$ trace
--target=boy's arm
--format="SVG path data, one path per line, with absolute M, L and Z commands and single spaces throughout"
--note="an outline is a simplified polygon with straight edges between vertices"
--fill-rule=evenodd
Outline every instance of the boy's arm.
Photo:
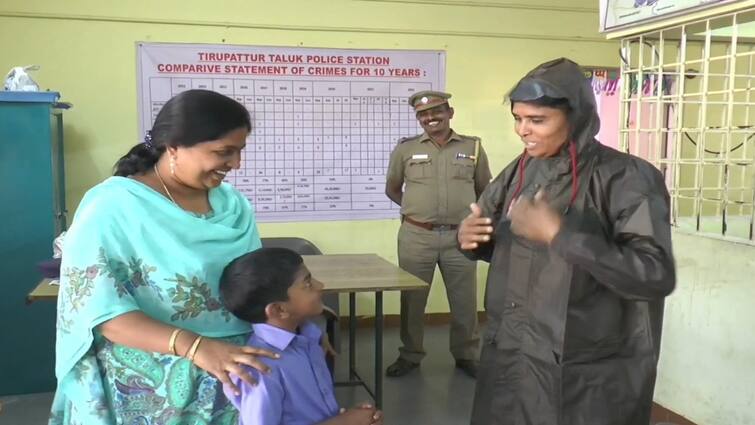
M 226 393 L 238 409 L 241 423 L 249 424 L 268 425 L 278 425 L 282 424 L 282 409 L 284 396 L 284 392 L 279 380 L 278 370 L 272 369 L 269 373 L 263 374 L 256 371 L 249 372 L 257 382 L 257 386 L 251 386 L 233 374 L 232 378 L 239 387 L 241 392 L 241 396 L 234 396 L 226 390 Z

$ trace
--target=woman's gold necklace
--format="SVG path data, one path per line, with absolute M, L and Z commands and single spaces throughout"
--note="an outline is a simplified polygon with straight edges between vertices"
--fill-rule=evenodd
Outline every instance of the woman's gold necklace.
M 157 168 L 157 164 L 154 165 L 154 170 L 165 192 L 169 198 L 174 204 L 178 205 L 171 193 L 167 187 Z

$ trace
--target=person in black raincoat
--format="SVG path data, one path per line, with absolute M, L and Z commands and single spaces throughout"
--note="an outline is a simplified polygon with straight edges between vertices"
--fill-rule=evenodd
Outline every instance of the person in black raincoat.
M 600 127 L 592 88 L 577 63 L 563 58 L 542 64 L 527 74 L 509 94 L 516 131 L 525 145 L 525 150 L 491 182 L 460 226 L 458 236 L 460 247 L 469 257 L 490 262 L 485 298 L 487 320 L 471 422 L 475 425 L 649 425 L 658 358 L 664 297 L 674 290 L 675 275 L 669 219 L 669 197 L 662 174 L 648 162 L 600 144 L 594 139 Z

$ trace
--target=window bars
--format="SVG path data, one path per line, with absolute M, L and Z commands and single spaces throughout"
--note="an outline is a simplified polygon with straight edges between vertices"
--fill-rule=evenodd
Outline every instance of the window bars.
M 694 22 L 623 39 L 620 50 L 621 66 L 620 148 L 651 162 L 663 172 L 672 200 L 671 223 L 680 229 L 754 244 L 755 200 L 755 10 L 748 10 Z

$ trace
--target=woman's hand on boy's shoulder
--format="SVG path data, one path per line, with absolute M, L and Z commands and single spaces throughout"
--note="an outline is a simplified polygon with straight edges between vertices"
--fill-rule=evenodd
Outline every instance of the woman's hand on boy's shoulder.
M 269 367 L 262 362 L 259 357 L 266 357 L 276 359 L 280 357 L 279 355 L 267 350 L 252 347 L 236 345 L 215 339 L 207 338 L 201 342 L 194 358 L 194 364 L 210 373 L 217 378 L 225 385 L 231 388 L 234 394 L 239 394 L 239 389 L 233 382 L 229 374 L 233 373 L 250 385 L 254 386 L 256 382 L 244 368 L 246 366 L 256 369 L 263 373 L 269 373 Z

